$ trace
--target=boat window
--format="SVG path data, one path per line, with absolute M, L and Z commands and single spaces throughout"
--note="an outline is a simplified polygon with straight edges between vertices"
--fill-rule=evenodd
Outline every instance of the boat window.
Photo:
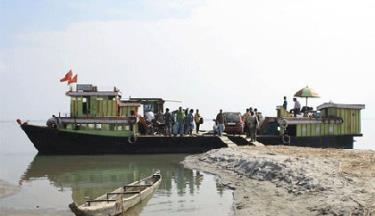
M 291 136 L 296 136 L 296 125 L 290 125 L 286 128 L 286 132 L 285 133 Z

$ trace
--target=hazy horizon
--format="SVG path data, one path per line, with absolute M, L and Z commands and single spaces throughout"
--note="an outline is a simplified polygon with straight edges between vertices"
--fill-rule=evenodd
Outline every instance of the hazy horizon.
M 179 106 L 200 109 L 204 117 L 212 117 L 220 110 L 244 112 L 246 107 L 256 107 L 267 116 L 274 116 L 276 106 L 281 104 L 283 95 L 288 96 L 290 107 L 293 94 L 307 85 L 314 88 L 322 97 L 309 100 L 309 105 L 315 106 L 327 102 L 367 104 L 362 113 L 362 119 L 375 119 L 375 101 L 370 93 L 372 84 L 371 73 L 375 71 L 375 30 L 372 26 L 375 20 L 375 3 L 369 0 L 363 1 L 310 1 L 304 0 L 270 1 L 180 0 L 170 0 L 106 1 L 102 0 L 86 1 L 4 1 L 0 2 L 1 29 L 0 52 L 1 94 L 2 99 L 0 120 L 31 119 L 44 120 L 53 114 L 69 112 L 69 101 L 64 92 L 69 88 L 58 80 L 71 68 L 78 76 L 78 83 L 90 83 L 108 88 L 119 87 L 125 97 L 157 97 L 184 101 L 180 104 L 170 103 L 165 107 L 175 108 Z M 303 105 L 305 99 L 299 99 Z

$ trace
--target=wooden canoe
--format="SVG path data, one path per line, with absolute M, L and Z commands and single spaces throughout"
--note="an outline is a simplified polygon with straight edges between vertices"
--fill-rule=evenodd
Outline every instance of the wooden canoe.
M 127 211 L 129 208 L 134 206 L 151 196 L 158 188 L 162 179 L 159 171 L 154 173 L 154 174 L 139 181 L 134 182 L 128 185 L 118 188 L 111 192 L 102 195 L 93 200 L 88 200 L 83 204 L 78 206 L 73 201 L 69 206 L 73 213 L 78 216 L 113 216 L 120 215 Z

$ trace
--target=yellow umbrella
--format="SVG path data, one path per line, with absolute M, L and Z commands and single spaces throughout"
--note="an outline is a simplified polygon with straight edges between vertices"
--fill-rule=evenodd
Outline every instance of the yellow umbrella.
M 307 86 L 306 87 L 301 89 L 302 90 L 297 91 L 294 96 L 297 97 L 306 98 L 306 107 L 308 103 L 308 98 L 318 98 L 320 97 L 316 91 L 312 89 Z

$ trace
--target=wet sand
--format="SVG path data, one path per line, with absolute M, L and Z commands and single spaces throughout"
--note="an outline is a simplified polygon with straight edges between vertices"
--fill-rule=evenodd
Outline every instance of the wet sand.
M 19 187 L 15 185 L 13 185 L 7 182 L 0 179 L 0 199 L 11 195 L 17 193 L 19 191 Z
M 197 169 L 218 175 L 224 185 L 234 189 L 234 199 L 235 215 L 358 215 L 375 215 L 375 151 L 367 150 L 355 150 L 321 149 L 279 146 L 257 147 L 244 146 L 240 147 L 217 149 L 202 154 L 189 156 L 183 162 L 186 167 Z

